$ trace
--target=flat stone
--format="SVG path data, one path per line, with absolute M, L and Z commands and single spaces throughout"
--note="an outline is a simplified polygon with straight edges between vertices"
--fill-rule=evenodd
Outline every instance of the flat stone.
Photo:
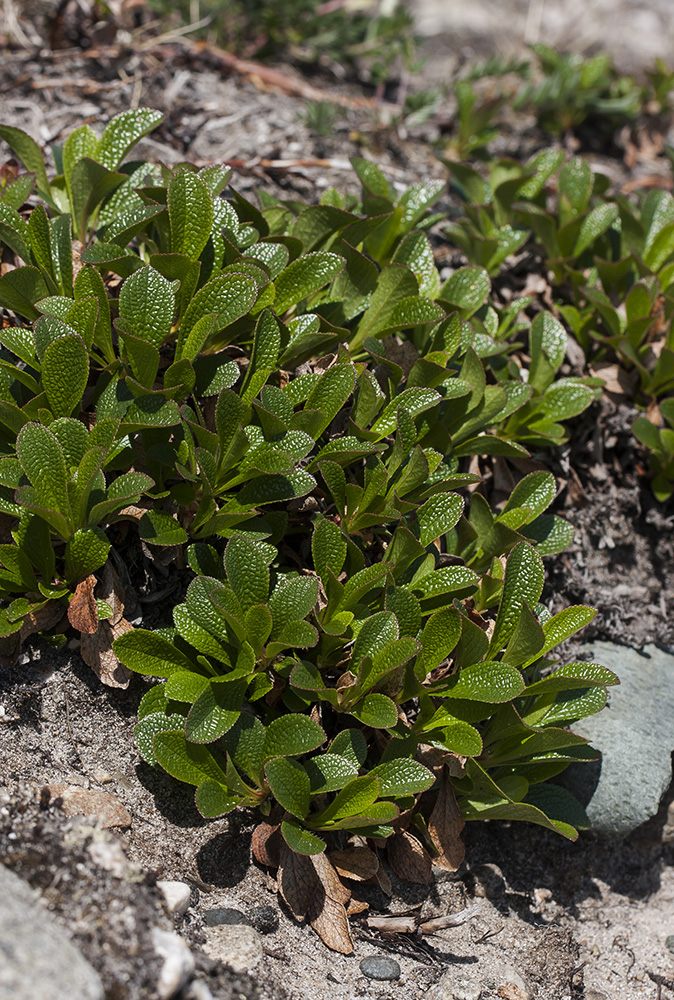
M 100 978 L 61 928 L 37 901 L 39 897 L 26 883 L 0 864 L 0 1000 L 34 1000 L 39 997 L 55 1000 L 103 1000 L 104 992 Z
M 264 952 L 259 934 L 253 927 L 240 924 L 220 924 L 208 928 L 206 941 L 202 948 L 210 957 L 220 961 L 235 972 L 241 974 L 250 972 L 263 962 Z
M 190 886 L 183 882 L 170 880 L 159 880 L 156 884 L 164 898 L 169 912 L 177 916 L 182 916 L 187 910 L 189 906 L 191 897 L 191 890 Z
M 563 782 L 584 804 L 594 832 L 608 838 L 624 838 L 645 821 L 657 813 L 661 799 L 672 781 L 671 754 L 674 749 L 674 655 L 649 644 L 642 652 L 605 642 L 598 642 L 585 648 L 583 654 L 614 671 L 620 679 L 621 685 L 609 688 L 609 704 L 607 709 L 574 724 L 573 731 L 589 739 L 602 756 L 600 764 L 572 765 L 563 776 Z
M 189 981 L 195 971 L 195 960 L 190 950 L 183 939 L 177 933 L 159 928 L 152 928 L 152 941 L 155 952 L 164 960 L 157 985 L 157 995 L 160 1000 L 170 1000 L 178 994 Z
M 516 968 L 504 963 L 497 963 L 491 968 L 488 983 L 491 987 L 493 983 L 498 988 L 510 986 L 515 988 L 517 992 L 517 1000 L 531 1000 L 533 995 L 528 985 Z
M 86 789 L 75 785 L 57 784 L 47 785 L 53 805 L 54 800 L 59 800 L 61 807 L 67 816 L 94 816 L 98 825 L 103 829 L 113 827 L 127 827 L 131 825 L 131 816 L 116 796 L 111 793 L 96 789 Z
M 367 978 L 384 981 L 394 981 L 400 978 L 401 972 L 400 966 L 396 960 L 387 957 L 377 956 L 369 956 L 360 961 L 360 970 Z
M 481 986 L 476 982 L 457 975 L 455 971 L 451 971 L 444 974 L 424 998 L 424 1000 L 480 1000 L 482 992 Z
M 206 909 L 203 913 L 205 925 L 211 927 L 222 925 L 245 925 L 252 926 L 251 920 L 241 911 L 235 908 L 223 907 Z

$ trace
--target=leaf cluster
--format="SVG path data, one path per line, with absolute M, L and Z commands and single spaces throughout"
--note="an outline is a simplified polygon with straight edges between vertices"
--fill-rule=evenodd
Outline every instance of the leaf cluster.
M 578 606 L 551 617 L 541 602 L 544 556 L 564 549 L 572 528 L 549 510 L 557 491 L 552 474 L 538 470 L 524 477 L 498 512 L 475 489 L 480 477 L 465 468 L 471 456 L 528 457 L 527 445 L 555 444 L 565 436 L 562 421 L 589 406 L 597 385 L 590 380 L 557 379 L 567 334 L 551 313 L 525 319 L 523 302 L 494 306 L 487 259 L 440 279 L 429 237 L 444 184 L 430 181 L 397 193 L 377 166 L 354 160 L 362 188 L 359 199 L 329 189 L 317 206 L 261 195 L 257 206 L 231 188 L 228 168 L 121 162 L 134 143 L 160 119 L 145 109 L 113 118 L 99 140 L 86 126 L 75 131 L 56 154 L 58 174 L 50 179 L 40 151 L 27 134 L 0 126 L 0 134 L 28 169 L 0 190 L 0 237 L 19 265 L 0 276 L 0 304 L 19 318 L 0 332 L 0 507 L 12 528 L 0 551 L 0 632 L 8 642 L 48 606 L 70 606 L 70 622 L 111 613 L 92 598 L 98 574 L 106 574 L 114 527 L 123 519 L 137 527 L 137 541 L 186 561 L 190 584 L 167 629 L 118 631 L 113 652 L 129 670 L 160 680 L 141 700 L 137 737 L 142 757 L 196 788 L 196 806 L 206 818 L 257 805 L 290 854 L 317 857 L 355 837 L 391 843 L 389 854 L 457 868 L 463 818 L 529 819 L 573 838 L 587 818 L 569 793 L 546 783 L 572 761 L 593 759 L 593 752 L 567 726 L 602 707 L 615 675 L 594 663 L 559 666 L 549 653 L 591 619 L 593 611 Z M 535 346 L 526 382 L 516 358 L 522 331 Z

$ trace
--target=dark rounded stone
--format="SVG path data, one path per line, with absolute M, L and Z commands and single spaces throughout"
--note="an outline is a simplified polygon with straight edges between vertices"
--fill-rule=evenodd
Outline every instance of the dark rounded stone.
M 674 952 L 674 934 L 668 936 L 665 940 L 665 946 L 670 952 Z
M 232 908 L 222 907 L 206 909 L 203 914 L 204 921 L 207 926 L 228 925 L 246 925 L 251 926 L 251 921 L 242 911 Z
M 248 911 L 248 919 L 251 925 L 259 932 L 263 934 L 267 934 L 274 933 L 279 928 L 279 913 L 277 909 L 269 905 L 262 906 L 253 908 Z
M 398 962 L 391 958 L 378 956 L 369 956 L 360 961 L 360 968 L 363 974 L 369 978 L 384 981 L 393 981 L 399 979 L 401 972 Z

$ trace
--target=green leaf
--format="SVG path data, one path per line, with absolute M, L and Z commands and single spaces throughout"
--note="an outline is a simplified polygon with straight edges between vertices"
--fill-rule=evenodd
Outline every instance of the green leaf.
M 433 496 L 420 507 L 417 512 L 420 528 L 420 543 L 425 547 L 446 533 L 457 524 L 464 508 L 464 500 L 457 493 L 439 493 Z
M 88 157 L 83 157 L 75 165 L 72 171 L 70 182 L 72 195 L 72 216 L 74 233 L 83 243 L 86 239 L 87 225 L 88 220 L 99 204 L 127 179 L 125 174 L 112 172 L 94 160 Z
M 316 835 L 304 829 L 296 820 L 290 819 L 285 819 L 281 825 L 281 832 L 285 841 L 292 851 L 301 855 L 314 855 L 323 853 L 326 848 L 326 842 Z
M 383 694 L 376 693 L 366 695 L 350 713 L 364 725 L 377 729 L 394 727 L 398 719 L 396 707 L 393 701 Z
M 528 543 L 522 541 L 514 547 L 507 560 L 502 596 L 498 613 L 488 651 L 488 655 L 497 654 L 510 639 L 518 622 L 524 600 L 531 608 L 538 603 L 542 592 L 544 580 L 544 571 L 542 559 Z
M 184 254 L 194 260 L 199 257 L 210 236 L 213 222 L 213 203 L 211 194 L 208 188 L 200 178 L 189 170 L 184 169 L 175 175 L 168 187 L 167 198 L 171 235 L 171 252 Z
M 124 281 L 119 298 L 119 316 L 118 327 L 127 334 L 148 342 L 157 348 L 161 347 L 171 328 L 175 309 L 175 296 L 172 284 L 153 268 L 148 266 L 139 269 Z
M 267 727 L 263 755 L 266 762 L 276 757 L 295 756 L 311 752 L 316 749 L 324 743 L 326 738 L 324 730 L 315 722 L 307 716 L 296 714 L 281 717 L 275 720 Z
M 153 744 L 154 738 L 158 733 L 183 729 L 184 717 L 177 714 L 166 715 L 162 706 L 162 711 L 153 711 L 141 717 L 139 705 L 139 721 L 134 730 L 139 752 L 142 759 L 153 766 L 157 766 L 158 762 L 154 754 Z M 152 687 L 143 700 L 142 704 L 148 695 L 162 694 L 164 685 Z
M 345 262 L 343 257 L 327 252 L 312 252 L 304 255 L 291 263 L 278 277 L 275 282 L 276 292 L 274 307 L 277 314 L 281 315 L 301 301 L 316 292 L 334 278 L 343 269 Z
M 325 518 L 315 526 L 312 538 L 312 552 L 315 570 L 324 582 L 327 578 L 327 572 L 329 568 L 337 577 L 342 569 L 346 557 L 347 545 L 340 528 L 334 521 Z
M 269 571 L 268 562 L 263 548 L 255 542 L 242 536 L 235 536 L 229 540 L 225 551 L 224 562 L 229 583 L 245 611 L 253 605 L 266 604 L 269 593 Z
M 37 267 L 28 266 L 17 268 L 0 276 L 0 305 L 31 321 L 38 320 L 40 313 L 35 307 L 35 303 L 48 296 L 50 291 L 41 272 Z
M 573 635 L 592 621 L 596 614 L 596 610 L 585 606 L 570 606 L 550 618 L 543 624 L 544 644 L 537 652 L 535 656 L 530 658 L 523 666 L 528 666 L 536 659 L 544 655 L 565 640 Z
M 231 791 L 226 785 L 212 779 L 208 778 L 197 787 L 195 795 L 195 802 L 198 810 L 203 817 L 209 819 L 217 818 L 230 812 L 241 804 L 242 800 L 240 796 L 233 795 Z
M 210 743 L 218 739 L 231 729 L 239 717 L 243 700 L 248 683 L 247 679 L 229 681 L 225 678 L 211 681 L 197 697 L 187 717 L 185 731 L 188 739 L 197 743 Z
M 145 511 L 140 519 L 138 525 L 139 536 L 148 543 L 156 545 L 166 546 L 179 545 L 187 541 L 187 534 L 178 521 L 169 515 L 159 510 Z
M 338 792 L 333 801 L 321 812 L 311 819 L 314 823 L 322 825 L 335 822 L 341 819 L 362 813 L 375 802 L 379 795 L 381 786 L 378 778 L 372 773 L 354 778 Z
M 398 626 L 394 613 L 385 611 L 376 613 L 365 620 L 358 633 L 352 652 L 352 662 L 357 666 L 365 656 L 373 656 L 383 650 L 387 644 L 398 638 Z
M 63 450 L 55 436 L 46 427 L 30 422 L 21 429 L 16 442 L 17 456 L 26 475 L 37 494 L 39 501 L 45 508 L 59 511 L 67 519 L 72 517 L 66 485 L 69 476 L 67 472 Z
M 106 562 L 110 549 L 110 543 L 102 529 L 97 527 L 90 527 L 77 530 L 67 542 L 65 552 L 65 559 L 66 577 L 70 583 L 86 577 L 102 567 Z
M 274 797 L 281 806 L 289 812 L 300 819 L 304 819 L 309 812 L 310 800 L 310 783 L 308 775 L 302 766 L 296 761 L 282 757 L 278 757 L 269 761 L 265 766 L 265 771 L 267 782 Z
M 300 469 L 283 474 L 260 476 L 250 481 L 240 490 L 235 499 L 229 502 L 226 509 L 231 511 L 240 510 L 249 510 L 253 507 L 298 498 L 311 492 L 316 485 L 315 479 L 309 474 Z
M 454 272 L 441 288 L 439 297 L 462 310 L 466 316 L 470 316 L 485 303 L 491 290 L 491 283 L 488 273 L 483 267 L 470 266 L 461 268 Z
M 325 753 L 305 761 L 304 766 L 310 778 L 312 795 L 322 794 L 342 788 L 348 781 L 357 776 L 358 765 L 344 755 L 333 753 Z
M 396 429 L 398 408 L 402 407 L 413 417 L 434 406 L 440 402 L 441 396 L 434 390 L 416 386 L 404 390 L 387 405 L 373 426 L 371 431 L 381 438 L 390 434 Z
M 110 169 L 116 169 L 133 146 L 145 135 L 157 127 L 164 117 L 160 112 L 147 108 L 139 108 L 124 111 L 114 117 L 107 125 L 100 140 L 97 155 L 100 162 Z
M 337 364 L 325 372 L 310 393 L 307 399 L 305 409 L 310 410 L 317 410 L 322 412 L 323 416 L 315 427 L 316 437 L 326 429 L 336 415 L 341 411 L 355 386 L 355 370 L 352 364 Z
M 113 643 L 114 651 L 121 663 L 136 673 L 158 677 L 168 677 L 176 670 L 194 671 L 194 664 L 175 644 L 157 633 L 142 629 L 137 629 L 123 635 Z
M 50 197 L 51 189 L 47 176 L 46 169 L 42 153 L 37 143 L 25 132 L 18 128 L 0 124 L 0 136 L 12 150 L 29 172 L 36 174 L 39 191 Z
M 214 317 L 212 333 L 216 333 L 233 323 L 248 312 L 254 303 L 257 296 L 257 287 L 253 279 L 243 275 L 230 273 L 219 276 L 211 280 L 194 295 L 186 309 L 182 319 L 176 354 L 176 359 L 186 355 L 189 336 L 199 320 L 206 316 Z M 189 353 L 194 353 L 192 344 Z
M 428 674 L 442 664 L 456 646 L 461 635 L 461 618 L 458 612 L 452 608 L 446 608 L 432 614 L 427 621 L 421 636 L 424 674 Z
M 413 759 L 396 758 L 374 767 L 370 773 L 376 776 L 380 783 L 380 793 L 381 797 L 411 795 L 424 791 L 434 785 L 435 777 L 432 772 Z
M 68 416 L 79 409 L 89 376 L 89 357 L 85 343 L 79 335 L 71 335 L 58 338 L 48 345 L 42 359 L 42 384 L 51 410 L 55 417 Z
M 269 608 L 273 618 L 274 628 L 273 633 L 274 638 L 287 624 L 296 622 L 307 617 L 314 608 L 318 598 L 318 581 L 307 577 L 289 578 L 282 577 L 269 598 Z
M 212 755 L 204 746 L 188 742 L 183 732 L 177 731 L 169 731 L 156 734 L 153 741 L 153 750 L 158 763 L 172 776 L 189 784 L 198 785 L 209 778 L 226 786 L 227 780 L 225 773 Z
M 612 685 L 619 684 L 619 679 L 616 674 L 601 665 L 585 661 L 581 661 L 563 665 L 546 677 L 527 686 L 525 694 L 530 695 L 570 690 L 579 690 L 587 687 Z
M 443 697 L 491 703 L 503 703 L 511 700 L 524 691 L 524 683 L 518 670 L 509 664 L 496 661 L 485 661 L 462 668 L 459 673 L 449 678 L 447 683 L 443 682 L 441 691 Z
M 360 730 L 351 728 L 342 730 L 335 738 L 329 746 L 329 753 L 343 756 L 357 769 L 364 764 L 367 754 L 367 744 L 365 738 Z

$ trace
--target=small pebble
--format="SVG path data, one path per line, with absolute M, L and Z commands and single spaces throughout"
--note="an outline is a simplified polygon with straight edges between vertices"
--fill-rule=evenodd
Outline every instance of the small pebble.
M 202 980 L 196 979 L 190 984 L 188 992 L 186 994 L 186 1000 L 215 1000 L 212 993 L 206 984 Z
M 400 978 L 401 972 L 398 962 L 391 958 L 378 956 L 369 956 L 360 961 L 360 968 L 362 973 L 370 979 L 385 981 L 394 981 Z
M 253 908 L 248 911 L 248 919 L 251 925 L 259 932 L 263 934 L 268 934 L 273 933 L 278 930 L 279 924 L 279 915 L 278 910 L 271 906 L 266 905 Z
M 669 951 L 674 952 L 674 934 L 668 936 L 665 940 L 665 946 Z
M 220 924 L 209 928 L 206 941 L 203 946 L 203 950 L 212 958 L 218 960 L 238 974 L 250 972 L 264 960 L 264 952 L 260 936 L 254 928 L 250 926 Z
M 157 996 L 162 1000 L 169 1000 L 178 994 L 189 981 L 195 970 L 195 961 L 193 956 L 183 939 L 174 932 L 155 927 L 152 931 L 152 940 L 155 952 L 164 960 L 157 985 Z
M 221 907 L 204 910 L 203 916 L 206 926 L 212 927 L 222 925 L 243 925 L 252 926 L 252 921 L 241 911 L 235 908 Z
M 181 916 L 185 914 L 190 904 L 191 892 L 190 886 L 180 881 L 164 880 L 159 880 L 156 884 L 164 898 L 169 912 L 177 916 Z

